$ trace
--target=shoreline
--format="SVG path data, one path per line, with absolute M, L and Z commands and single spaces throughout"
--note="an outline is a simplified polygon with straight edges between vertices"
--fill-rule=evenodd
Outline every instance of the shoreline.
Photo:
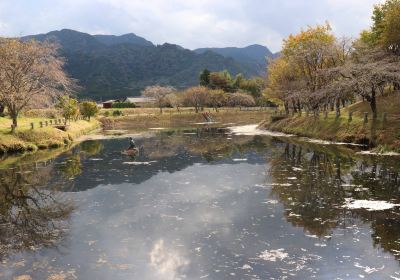
M 79 143 L 79 138 L 85 135 L 90 134 L 101 128 L 101 123 L 95 119 L 90 120 L 92 121 L 80 120 L 75 122 L 71 122 L 68 130 L 64 131 L 50 126 L 41 128 L 18 130 L 14 134 L 8 133 L 4 133 L 0 134 L 0 155 L 16 155 L 26 153 L 24 152 L 34 153 L 40 150 L 48 150 L 72 146 L 76 143 Z

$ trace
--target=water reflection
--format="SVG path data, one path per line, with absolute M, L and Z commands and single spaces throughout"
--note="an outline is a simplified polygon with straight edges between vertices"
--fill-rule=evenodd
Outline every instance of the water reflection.
M 0 260 L 12 253 L 27 249 L 32 250 L 36 250 L 41 247 L 55 245 L 63 236 L 67 228 L 66 222 L 73 211 L 72 205 L 61 196 L 48 189 L 43 188 L 49 178 L 51 170 L 51 166 L 42 166 L 33 170 L 27 170 L 24 168 L 16 168 L 1 170 L 0 183 Z
M 126 147 L 126 139 L 117 139 L 85 142 L 42 166 L 21 166 L 17 168 L 0 170 L 1 186 L 1 223 L 14 226 L 1 227 L 1 248 L 8 248 L 3 258 L 7 261 L 0 265 L 0 278 L 29 274 L 35 279 L 44 279 L 68 271 L 70 279 L 221 279 L 354 279 L 362 276 L 368 279 L 383 279 L 399 276 L 400 230 L 399 208 L 395 207 L 384 211 L 371 211 L 345 208 L 346 199 L 384 201 L 399 204 L 399 166 L 398 161 L 357 156 L 347 149 L 319 146 L 261 136 L 234 136 L 217 129 L 192 131 L 162 132 L 153 137 L 136 140 L 141 152 L 135 159 L 120 154 Z M 26 248 L 33 246 L 46 264 L 38 267 L 36 256 Z M 25 265 L 15 270 L 12 264 L 23 260 Z M 53 248 L 60 243 L 65 249 L 60 252 Z M 71 199 L 76 207 L 71 207 Z
M 393 253 L 400 261 L 400 214 L 397 209 L 373 212 L 362 209 L 349 211 L 341 207 L 345 202 L 345 198 L 382 201 L 389 201 L 397 204 L 400 200 L 399 164 L 393 159 L 361 158 L 356 159 L 334 154 L 323 153 L 291 144 L 286 144 L 281 156 L 270 161 L 271 165 L 269 172 L 275 183 L 272 189 L 273 196 L 279 199 L 284 205 L 286 219 L 295 226 L 302 227 L 309 233 L 319 237 L 330 236 L 335 228 L 346 228 L 356 217 L 371 225 L 374 245 Z

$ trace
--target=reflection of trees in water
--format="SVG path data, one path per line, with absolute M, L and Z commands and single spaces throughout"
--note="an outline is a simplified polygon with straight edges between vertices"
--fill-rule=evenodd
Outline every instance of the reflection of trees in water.
M 27 171 L 22 167 L 12 169 L 0 170 L 0 259 L 12 252 L 27 249 L 34 249 L 40 246 L 47 246 L 55 244 L 63 235 L 65 231 L 65 222 L 70 215 L 73 209 L 72 205 L 64 200 L 62 197 L 43 187 L 50 178 L 51 166 L 42 168 L 38 168 L 31 171 Z
M 221 131 L 207 131 L 199 130 L 194 134 L 176 133 L 172 134 L 162 133 L 159 137 L 152 139 L 143 143 L 143 148 L 144 152 L 150 159 L 154 159 L 174 156 L 185 151 L 193 155 L 201 155 L 208 161 L 220 160 L 222 158 L 231 156 L 235 153 L 243 153 L 250 150 L 261 151 L 265 151 L 266 143 L 264 142 L 265 138 L 256 136 L 255 137 L 251 136 L 235 137 L 232 139 Z M 192 131 L 188 133 L 193 133 Z
M 321 237 L 328 234 L 333 229 L 339 226 L 345 226 L 354 224 L 354 219 L 361 219 L 365 222 L 370 224 L 374 232 L 372 236 L 375 246 L 380 246 L 384 249 L 397 255 L 400 251 L 400 231 L 399 212 L 393 210 L 372 212 L 364 210 L 347 210 L 339 207 L 344 204 L 344 199 L 348 197 L 356 199 L 379 200 L 400 202 L 398 163 L 391 161 L 374 160 L 368 159 L 356 160 L 335 155 L 306 149 L 292 144 L 287 144 L 281 154 L 270 161 L 271 166 L 269 173 L 274 183 L 272 193 L 283 203 L 286 210 L 286 219 L 291 223 Z M 292 177 L 296 177 L 296 180 L 288 180 Z
M 388 201 L 392 201 L 395 203 L 400 203 L 400 190 L 399 165 L 395 160 L 389 159 L 374 159 L 371 161 L 363 161 L 358 163 L 358 168 L 352 171 L 353 183 L 356 185 L 361 185 L 369 191 L 353 194 L 356 199 L 368 199 Z M 394 253 L 400 260 L 400 227 L 399 212 L 395 210 L 382 211 L 376 212 L 370 212 L 363 210 L 358 210 L 357 213 L 365 222 L 370 222 L 373 232 L 372 236 L 375 246 L 379 246 L 385 250 Z
M 80 150 L 88 156 L 93 156 L 98 154 L 104 149 L 104 145 L 99 141 L 95 140 L 89 140 L 91 141 L 87 141 L 83 142 L 80 146 Z
M 271 165 L 269 172 L 275 183 L 280 184 L 273 187 L 273 194 L 279 198 L 281 202 L 285 205 L 287 220 L 296 226 L 303 227 L 313 234 L 321 236 L 327 234 L 330 230 L 338 225 L 337 217 L 341 211 L 331 205 L 341 205 L 344 200 L 344 194 L 341 184 L 343 180 L 341 173 L 343 168 L 349 164 L 338 157 L 333 158 L 324 153 L 305 149 L 300 146 L 290 144 L 286 144 L 284 151 L 282 155 L 273 159 Z
M 59 167 L 59 170 L 64 179 L 72 179 L 81 173 L 82 170 L 81 157 L 80 153 L 74 153 L 65 160 Z
M 94 156 L 100 153 L 104 148 L 103 144 L 99 141 L 86 141 L 81 144 L 77 150 L 71 151 L 69 152 L 69 156 L 65 159 L 63 163 L 59 165 L 58 170 L 61 174 L 64 179 L 72 179 L 81 174 L 82 170 L 82 158 Z

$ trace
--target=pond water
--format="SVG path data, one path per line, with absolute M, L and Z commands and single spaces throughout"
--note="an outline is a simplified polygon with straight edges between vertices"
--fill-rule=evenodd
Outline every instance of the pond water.
M 349 148 L 298 142 L 290 138 L 282 139 L 264 135 L 232 135 L 217 129 L 210 130 L 156 132 L 144 138 L 137 139 L 141 154 L 135 158 L 121 155 L 121 151 L 129 144 L 126 139 L 87 141 L 54 159 L 32 163 L 22 161 L 0 171 L 0 279 L 144 279 L 366 279 L 400 279 L 400 167 L 397 159 L 374 158 L 357 155 Z

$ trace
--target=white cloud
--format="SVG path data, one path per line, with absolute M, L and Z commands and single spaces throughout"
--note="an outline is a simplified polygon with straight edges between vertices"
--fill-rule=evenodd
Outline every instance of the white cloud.
M 358 35 L 359 31 L 369 26 L 373 4 L 384 0 L 230 0 L 168 0 L 64 0 L 56 1 L 46 0 L 28 1 L 2 0 L 0 4 L 0 35 L 15 36 L 47 32 L 55 29 L 68 28 L 76 29 L 84 32 L 95 33 L 119 34 L 133 32 L 159 44 L 166 42 L 176 43 L 188 48 L 193 48 L 209 46 L 243 46 L 255 43 L 260 43 L 268 46 L 275 51 L 279 50 L 282 39 L 291 33 L 297 32 L 303 27 L 329 21 L 339 35 L 347 35 L 354 36 Z

